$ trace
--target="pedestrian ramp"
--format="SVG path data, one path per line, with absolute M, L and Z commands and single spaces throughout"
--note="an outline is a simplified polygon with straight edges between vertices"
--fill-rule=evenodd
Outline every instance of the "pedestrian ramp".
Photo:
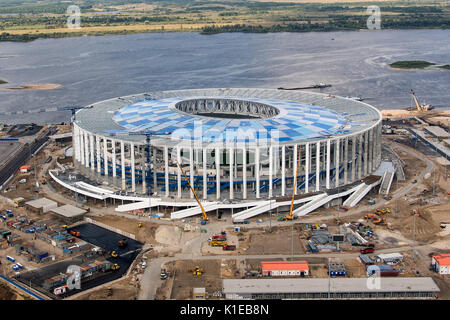
M 199 205 L 193 207 L 177 211 L 171 213 L 171 219 L 180 219 L 200 214 L 203 213 Z M 204 211 L 207 212 L 219 209 L 220 208 L 220 204 L 216 202 L 215 202 L 210 203 L 202 204 Z
M 126 212 L 136 210 L 144 209 L 157 206 L 161 204 L 161 199 L 157 198 L 154 198 L 150 199 L 148 198 L 142 201 L 130 203 L 129 204 L 119 205 L 116 209 L 115 207 L 115 211 L 120 212 Z
M 267 200 L 269 201 L 264 201 L 259 205 L 253 207 L 242 211 L 232 215 L 233 222 L 234 221 L 242 221 L 244 220 L 263 213 L 278 207 L 278 203 L 274 200 Z
M 371 184 L 369 184 L 363 183 L 359 185 L 357 190 L 348 198 L 344 201 L 343 205 L 346 206 L 353 207 L 358 204 L 371 189 L 377 185 L 381 183 L 381 179 L 378 179 L 377 181 Z
M 394 173 L 392 172 L 385 172 L 385 173 L 383 176 L 383 177 L 379 191 L 379 194 L 385 195 L 389 194 L 390 188 L 392 184 L 394 176 Z

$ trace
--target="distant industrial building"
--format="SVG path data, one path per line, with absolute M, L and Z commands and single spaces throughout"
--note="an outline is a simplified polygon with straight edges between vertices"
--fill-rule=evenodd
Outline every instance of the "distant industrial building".
M 403 261 L 403 255 L 399 253 L 391 253 L 387 254 L 378 254 L 377 256 L 378 260 L 384 263 L 389 264 L 397 264 Z
M 51 210 L 57 207 L 58 206 L 57 202 L 51 200 L 46 198 L 40 198 L 38 199 L 29 201 L 25 203 L 26 207 L 30 210 L 37 213 L 46 213 Z
M 204 287 L 196 287 L 198 288 L 193 288 L 193 294 L 192 298 L 195 300 L 205 300 L 206 298 L 206 291 Z
M 450 274 L 450 254 L 440 254 L 432 257 L 432 263 L 431 263 L 434 270 L 440 274 Z
M 309 264 L 305 261 L 261 261 L 261 267 L 263 276 L 309 276 Z
M 244 300 L 257 299 L 371 299 L 431 299 L 437 297 L 440 291 L 439 288 L 431 277 L 388 277 L 386 278 L 378 278 L 379 283 L 376 285 L 369 285 L 372 279 L 364 278 L 308 278 L 286 279 L 226 279 L 222 280 L 222 291 L 226 299 Z

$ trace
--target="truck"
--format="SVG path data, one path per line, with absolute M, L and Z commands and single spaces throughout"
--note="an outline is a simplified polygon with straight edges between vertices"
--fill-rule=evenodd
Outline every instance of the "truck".
M 6 261 L 7 260 L 14 263 L 15 261 L 16 260 L 12 257 L 7 255 L 6 257 Z
M 362 254 L 372 253 L 376 250 L 372 247 L 367 247 L 365 248 L 361 248 L 360 251 Z
M 224 245 L 222 248 L 223 250 L 228 251 L 232 251 L 236 250 L 236 245 Z

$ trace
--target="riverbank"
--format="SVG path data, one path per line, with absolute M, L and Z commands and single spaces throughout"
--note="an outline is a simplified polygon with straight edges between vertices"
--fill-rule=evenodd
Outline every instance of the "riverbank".
M 340 3 L 329 4 L 324 0 L 318 0 L 312 3 L 278 2 L 267 2 L 263 1 L 247 2 L 216 3 L 208 5 L 189 0 L 182 3 L 162 3 L 106 6 L 100 2 L 93 0 L 89 5 L 81 8 L 81 29 L 68 29 L 67 24 L 66 4 L 48 8 L 44 12 L 39 5 L 23 7 L 0 8 L 0 14 L 4 14 L 0 23 L 0 41 L 12 41 L 23 42 L 43 38 L 59 38 L 81 36 L 96 36 L 140 33 L 185 32 L 198 32 L 205 35 L 236 32 L 251 33 L 343 31 L 367 30 L 367 6 L 372 5 L 358 0 L 351 0 L 344 4 Z M 450 24 L 450 6 L 430 3 L 394 1 L 387 4 L 379 2 L 380 9 L 383 14 L 381 29 L 442 29 Z M 26 14 L 26 19 L 20 14 Z

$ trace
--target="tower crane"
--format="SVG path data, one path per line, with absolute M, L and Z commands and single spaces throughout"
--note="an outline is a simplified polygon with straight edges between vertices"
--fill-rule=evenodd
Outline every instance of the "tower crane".
M 158 133 L 154 131 L 144 130 L 138 131 L 116 130 L 106 130 L 105 132 L 109 134 L 111 136 L 121 135 L 140 136 L 145 136 L 146 140 L 146 145 L 145 149 L 146 153 L 146 161 L 147 167 L 145 171 L 145 174 L 143 174 L 143 181 L 150 174 L 151 160 L 151 136 L 166 136 L 171 133 L 169 132 L 168 132 L 164 134 L 156 134 Z M 149 196 L 152 194 L 151 189 L 151 185 L 149 182 L 147 185 L 147 195 Z
M 190 183 L 189 179 L 188 179 L 186 174 L 179 162 L 177 160 L 177 164 L 180 169 L 182 172 L 190 188 L 194 195 L 196 200 L 200 207 L 202 212 L 202 224 L 206 224 L 206 223 L 209 219 L 204 209 L 195 192 L 194 189 Z

